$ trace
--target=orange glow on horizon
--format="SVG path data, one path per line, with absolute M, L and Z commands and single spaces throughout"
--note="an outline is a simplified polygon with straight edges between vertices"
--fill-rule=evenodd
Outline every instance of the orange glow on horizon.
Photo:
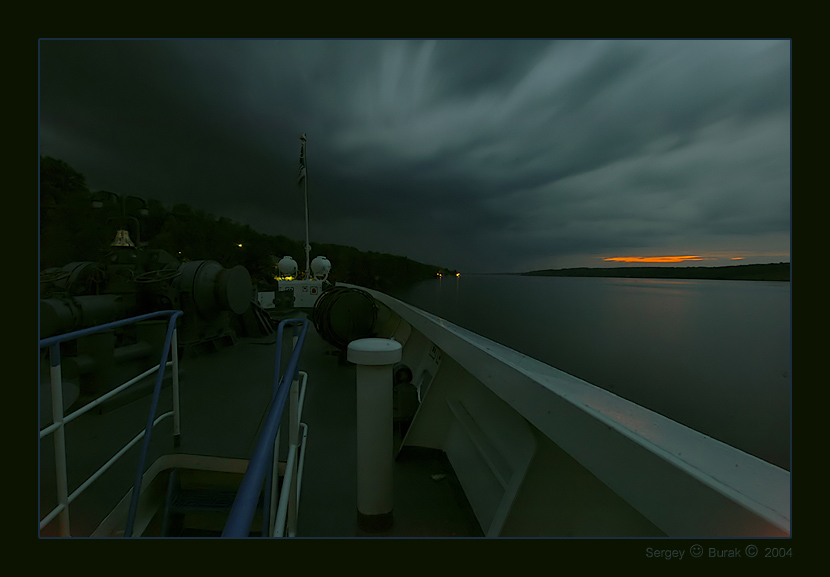
M 744 257 L 732 257 L 731 260 L 740 260 L 744 259 Z
M 705 257 L 692 255 L 690 256 L 669 256 L 647 257 L 622 257 L 604 258 L 605 261 L 629 262 L 644 263 L 675 263 L 687 261 L 697 261 L 706 260 Z

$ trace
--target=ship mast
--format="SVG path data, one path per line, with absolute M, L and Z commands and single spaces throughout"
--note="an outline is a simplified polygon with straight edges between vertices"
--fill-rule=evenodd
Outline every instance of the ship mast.
M 300 165 L 300 170 L 299 179 L 303 182 L 304 186 L 305 214 L 305 229 L 306 233 L 305 240 L 305 251 L 306 259 L 305 280 L 310 279 L 310 255 L 309 232 L 308 203 L 308 189 L 307 184 L 308 180 L 307 169 L 306 146 L 306 135 L 304 132 L 300 137 L 301 142 Z

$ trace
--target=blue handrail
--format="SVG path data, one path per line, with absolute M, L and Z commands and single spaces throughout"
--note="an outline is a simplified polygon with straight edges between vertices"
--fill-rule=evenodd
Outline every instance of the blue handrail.
M 145 314 L 67 333 L 39 340 L 39 348 L 50 346 L 52 351 L 56 351 L 59 360 L 59 343 L 125 325 L 162 316 L 170 315 L 157 378 L 147 422 L 135 480 L 125 534 L 126 538 L 131 536 L 137 509 L 144 466 L 149 446 L 152 428 L 157 407 L 171 342 L 177 319 L 184 312 L 177 310 L 168 310 Z M 56 359 L 50 359 L 54 363 Z
M 283 336 L 286 327 L 292 326 L 293 330 L 293 336 L 297 338 L 297 326 L 309 322 L 304 319 L 285 319 L 278 324 L 276 345 L 275 366 L 272 387 L 272 401 L 276 398 L 280 384 L 281 358 L 283 347 Z M 272 496 L 273 464 L 273 452 L 269 458 L 268 466 L 266 470 L 264 506 L 264 511 L 270 511 Z M 262 520 L 262 535 L 267 536 L 270 524 L 270 516 L 265 514 Z M 292 380 L 296 379 L 299 371 L 298 367 L 292 376 Z
M 286 319 L 281 322 L 278 328 L 274 380 L 274 390 L 263 429 L 259 437 L 236 497 L 221 537 L 234 538 L 248 537 L 262 489 L 263 482 L 272 469 L 273 448 L 292 381 L 298 370 L 299 357 L 304 343 L 308 327 L 308 319 Z M 297 342 L 282 378 L 279 377 L 283 331 L 286 325 L 301 323 L 302 327 Z M 268 516 L 268 503 L 266 499 L 265 517 Z M 266 483 L 268 493 L 270 497 L 270 483 Z
M 47 346 L 93 334 L 101 331 L 161 316 L 172 315 L 170 322 L 182 315 L 184 311 L 174 310 L 167 310 L 154 312 L 115 321 L 58 335 L 39 340 L 39 348 L 43 348 Z
M 157 378 L 154 390 L 147 422 L 133 489 L 132 497 L 124 536 L 131 538 L 139 499 L 144 467 L 149 447 L 154 418 L 156 412 L 169 350 L 176 319 L 182 312 L 173 313 L 169 322 L 164 344 Z

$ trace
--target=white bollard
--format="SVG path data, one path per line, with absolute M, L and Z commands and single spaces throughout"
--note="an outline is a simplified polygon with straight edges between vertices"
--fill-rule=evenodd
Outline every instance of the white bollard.
M 401 344 L 391 339 L 367 338 L 353 341 L 348 345 L 347 360 L 356 364 L 357 420 L 357 508 L 358 524 L 361 529 L 368 532 L 384 531 L 392 526 L 393 494 L 393 392 L 392 366 L 401 360 L 402 350 Z

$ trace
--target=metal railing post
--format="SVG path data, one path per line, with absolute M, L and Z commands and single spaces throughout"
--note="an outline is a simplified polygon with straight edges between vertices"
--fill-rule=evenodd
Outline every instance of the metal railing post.
M 275 441 L 273 456 L 273 462 L 270 491 L 269 495 L 268 528 L 267 536 L 271 538 L 274 534 L 277 509 L 277 500 L 272 496 L 277 495 L 279 468 L 279 463 L 278 458 L 280 437 L 280 433 L 278 430 Z
M 296 445 L 298 441 L 299 427 L 299 376 L 296 372 L 291 384 L 289 406 L 289 444 Z
M 291 468 L 290 487 L 288 495 L 288 532 L 290 536 L 296 535 L 297 513 L 296 484 L 297 482 L 297 463 L 299 436 L 299 372 L 295 371 L 292 380 L 290 392 L 289 411 L 289 446 L 294 449 L 295 458 L 287 463 Z M 297 343 L 296 329 L 295 324 L 293 341 L 295 348 Z
M 293 467 L 287 467 L 285 473 L 283 480 L 283 485 L 279 502 L 274 534 L 278 537 L 284 536 L 288 510 L 288 505 L 290 501 L 290 497 L 289 493 L 294 485 Z M 288 454 L 288 462 L 295 460 L 297 455 L 296 446 L 290 446 Z
M 301 443 L 301 448 L 297 476 L 297 487 L 296 494 L 297 504 L 296 511 L 298 517 L 299 511 L 299 503 L 301 495 L 302 482 L 304 465 L 308 428 L 305 423 L 301 423 L 301 427 L 303 431 Z
M 294 453 L 294 458 L 291 463 L 291 468 L 292 472 L 289 486 L 288 503 L 288 517 L 287 521 L 288 527 L 288 535 L 292 537 L 296 536 L 297 524 L 297 485 L 298 463 L 298 458 L 299 454 L 297 450 L 297 445 L 293 445 Z
M 228 518 L 222 536 L 228 538 L 244 537 L 248 535 L 265 479 L 268 490 L 272 482 L 274 451 L 274 443 L 279 430 L 281 419 L 290 393 L 290 380 L 297 370 L 300 355 L 307 331 L 308 319 L 286 319 L 279 324 L 277 339 L 277 357 L 275 361 L 274 389 L 275 393 L 272 397 L 263 426 Z M 282 379 L 279 378 L 281 336 L 283 327 L 289 322 L 302 324 L 302 329 Z M 277 514 L 277 527 L 284 504 L 281 500 Z M 294 451 L 289 448 L 289 461 Z M 270 512 L 270 503 L 266 503 L 266 510 Z M 291 474 L 288 468 L 285 474 Z
M 172 384 L 173 406 L 173 421 L 174 447 L 180 447 L 181 427 L 180 398 L 179 387 L 179 364 L 178 351 L 177 328 L 174 327 L 171 344 L 172 366 Z
M 152 429 L 163 419 L 173 415 L 175 421 L 179 420 L 178 375 L 178 360 L 175 321 L 182 311 L 158 311 L 39 340 L 40 348 L 49 347 L 52 408 L 53 423 L 40 431 L 40 439 L 54 433 L 56 487 L 58 504 L 40 523 L 41 530 L 56 517 L 60 516 L 59 536 L 70 536 L 69 505 L 133 446 L 144 437 L 145 442 L 140 455 L 136 483 L 128 517 L 128 526 L 125 532 L 127 536 L 131 535 L 138 497 L 139 485 Z M 85 405 L 69 415 L 64 415 L 60 349 L 60 343 L 108 329 L 156 317 L 170 315 L 160 364 L 146 371 Z M 153 372 L 159 372 L 152 400 L 152 406 L 145 429 L 99 469 L 72 494 L 68 494 L 67 466 L 65 432 L 66 424 L 137 383 Z M 174 387 L 174 410 L 154 419 L 163 378 L 171 345 L 173 350 L 173 358 L 170 364 L 174 369 L 173 383 Z M 179 434 L 179 428 L 174 423 L 174 432 Z
M 270 467 L 268 467 L 265 480 L 264 511 L 274 511 L 274 515 L 263 515 L 262 524 L 262 536 L 272 536 L 274 529 L 274 517 L 276 509 L 275 495 L 278 482 L 278 466 L 280 434 L 278 430 L 273 454 L 270 458 Z M 291 323 L 293 334 L 292 357 L 297 344 L 297 329 L 296 320 L 284 319 L 279 324 L 277 330 L 276 350 L 274 376 L 272 387 L 272 402 L 276 397 L 281 381 L 280 377 L 283 336 L 286 326 Z
M 144 470 L 157 408 L 161 390 L 162 382 L 172 339 L 172 335 L 176 327 L 175 323 L 178 316 L 183 313 L 177 311 L 171 315 L 163 349 L 157 377 L 147 421 L 145 428 L 145 434 L 139 458 L 132 498 L 130 504 L 124 536 L 131 538 L 139 501 Z
M 279 443 L 280 434 L 278 432 L 272 459 L 272 466 L 266 477 L 265 498 L 266 509 L 271 512 L 270 517 L 263 517 L 263 535 L 273 536 L 275 532 L 275 525 L 278 503 L 277 495 L 278 473 Z M 297 444 L 299 436 L 299 372 L 298 368 L 294 373 L 291 384 L 288 401 L 289 409 L 288 443 L 289 449 Z M 278 327 L 277 344 L 277 356 L 275 360 L 275 374 L 278 378 L 281 365 L 282 339 L 284 331 L 289 323 L 292 327 L 292 356 L 297 348 L 299 337 L 299 320 L 284 319 Z M 289 512 L 293 512 L 296 518 L 296 498 L 289 500 Z M 281 380 L 276 380 L 272 396 L 276 396 L 277 382 L 282 382 L 288 376 L 287 372 Z
M 59 535 L 63 537 L 70 537 L 70 528 L 66 455 L 63 397 L 60 351 L 60 343 L 54 343 L 50 348 L 50 371 L 53 423 L 59 424 L 54 433 L 54 445 L 57 493 L 58 504 L 64 507 L 59 514 Z

